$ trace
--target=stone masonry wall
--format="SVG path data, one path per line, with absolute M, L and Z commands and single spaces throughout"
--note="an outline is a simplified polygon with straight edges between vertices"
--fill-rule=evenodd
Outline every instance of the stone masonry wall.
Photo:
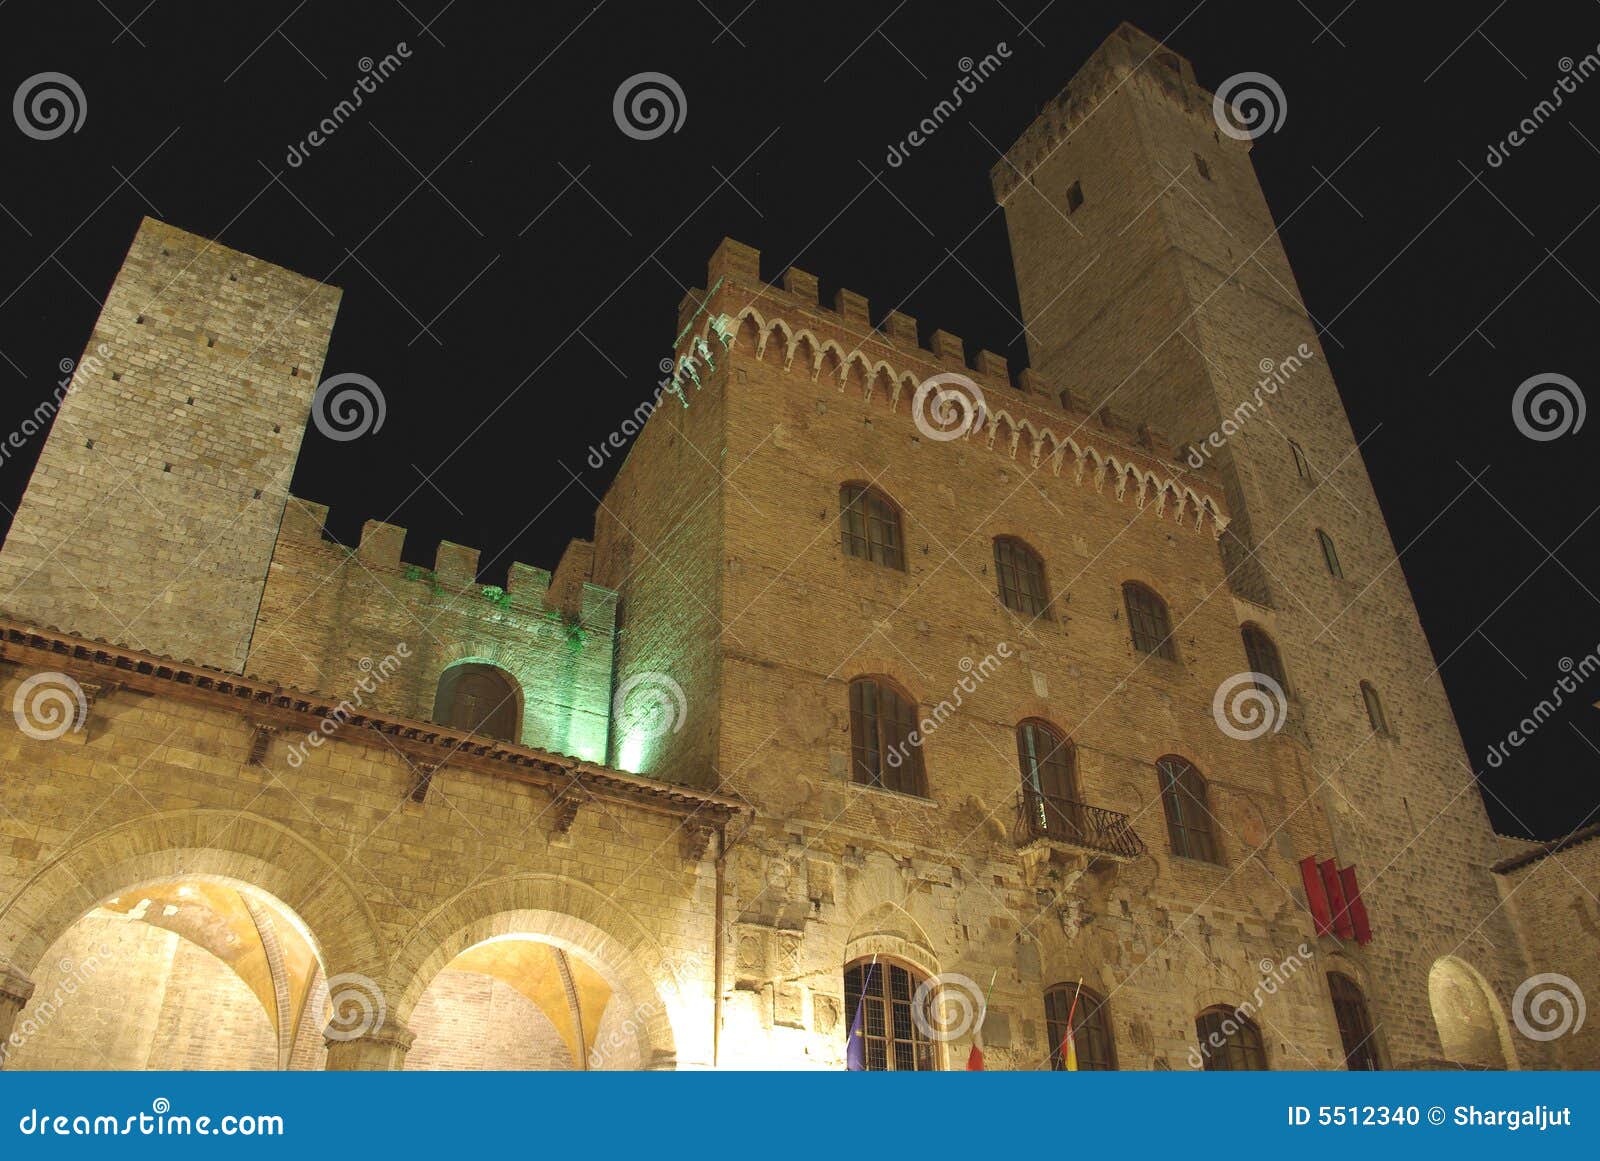
M 338 302 L 340 291 L 153 220 L 145 219 L 102 309 L 0 553 L 0 608 L 23 619 L 237 672 L 241 667 Z

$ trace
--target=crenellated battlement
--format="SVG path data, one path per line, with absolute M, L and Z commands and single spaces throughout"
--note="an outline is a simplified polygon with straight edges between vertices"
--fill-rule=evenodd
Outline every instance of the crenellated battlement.
M 930 331 L 926 345 L 920 342 L 915 318 L 891 311 L 881 327 L 871 324 L 867 297 L 845 289 L 836 292 L 832 306 L 821 304 L 817 276 L 791 267 L 775 285 L 760 280 L 758 250 L 726 237 L 710 258 L 707 282 L 712 291 L 692 291 L 680 304 L 676 367 L 719 345 L 710 340 L 721 331 L 724 345 L 747 346 L 757 359 L 765 359 L 775 342 L 783 370 L 837 383 L 840 392 L 854 387 L 867 400 L 881 393 L 893 412 L 912 411 L 919 387 L 935 374 L 956 372 L 970 380 L 982 394 L 986 421 L 960 438 L 982 442 L 995 451 L 1122 500 L 1155 504 L 1157 513 L 1220 534 L 1229 524 L 1221 481 L 1209 467 L 1197 470 L 1184 465 L 1165 434 L 1121 423 L 1108 408 L 1093 409 L 1083 390 L 1045 382 L 1029 368 L 1013 376 L 1005 357 L 980 349 L 968 363 L 962 338 L 941 328 Z
M 291 495 L 287 504 L 274 563 L 281 563 L 285 547 L 314 547 L 329 557 L 353 557 L 374 579 L 398 573 L 403 580 L 421 583 L 433 595 L 454 595 L 474 590 L 499 608 L 538 612 L 549 610 L 588 622 L 592 615 L 615 606 L 616 593 L 592 583 L 593 543 L 585 540 L 572 539 L 554 571 L 521 562 L 511 563 L 504 586 L 479 586 L 476 578 L 482 550 L 441 539 L 431 562 L 408 561 L 403 556 L 407 528 L 370 518 L 363 525 L 358 545 L 353 551 L 325 536 L 330 506 Z

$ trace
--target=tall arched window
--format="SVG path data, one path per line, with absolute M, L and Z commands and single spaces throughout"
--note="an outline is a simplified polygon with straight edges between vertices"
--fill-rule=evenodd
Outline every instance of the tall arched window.
M 997 537 L 994 542 L 994 552 L 999 598 L 1007 608 L 1024 615 L 1038 617 L 1046 614 L 1048 603 L 1042 558 L 1021 540 L 1011 537 Z
M 1375 1033 L 1363 993 L 1354 980 L 1338 972 L 1329 972 L 1328 980 L 1336 1021 L 1345 1055 L 1346 1067 L 1350 1070 L 1380 1070 Z
M 1218 861 L 1205 780 L 1189 761 L 1179 756 L 1169 755 L 1157 761 L 1162 801 L 1173 853 L 1180 856 L 1211 862 Z
M 849 556 L 867 560 L 897 569 L 904 569 L 903 539 L 899 511 L 881 492 L 864 484 L 848 483 L 840 488 L 840 520 L 843 551 Z
M 1050 1044 L 1050 1061 L 1052 1070 L 1065 1070 L 1066 1064 L 1063 1052 L 1069 1011 L 1071 1015 L 1075 1053 L 1079 1070 L 1089 1071 L 1116 1070 L 1117 1066 L 1108 1002 L 1093 991 L 1074 983 L 1052 986 L 1045 994 L 1045 1007 L 1047 1034 Z M 1073 1000 L 1076 993 L 1078 1003 L 1073 1011 Z
M 1267 1066 L 1263 1041 L 1258 1027 L 1240 1012 L 1219 1006 L 1205 1010 L 1196 1018 L 1196 1029 L 1206 1071 L 1266 1070 Z
M 1048 722 L 1030 718 L 1017 726 L 1017 742 L 1022 786 L 1030 827 L 1036 835 L 1069 838 L 1083 834 L 1082 810 L 1076 786 L 1075 753 L 1070 742 Z
M 503 671 L 491 665 L 476 663 L 462 663 L 445 670 L 438 683 L 433 713 L 433 722 L 482 736 L 503 740 L 516 740 L 520 705 L 519 690 L 514 680 Z
M 1240 628 L 1250 670 L 1272 679 L 1282 690 L 1287 691 L 1288 685 L 1280 654 L 1273 640 L 1264 630 L 1254 623 L 1246 623 Z
M 1344 576 L 1335 545 L 1331 537 L 1321 529 L 1317 529 L 1317 535 L 1326 566 L 1330 575 L 1341 580 Z
M 938 1069 L 937 1047 L 922 1033 L 921 1026 L 935 1026 L 925 1013 L 922 1022 L 913 1018 L 913 1007 L 924 978 L 912 969 L 881 959 L 855 961 L 846 967 L 844 975 L 847 1037 L 855 1038 L 857 1012 L 861 1014 L 859 1050 L 847 1045 L 847 1059 L 858 1050 L 863 1071 L 929 1071 Z M 932 997 L 925 993 L 924 1002 Z
M 1132 643 L 1137 652 L 1177 661 L 1177 651 L 1173 640 L 1170 616 L 1165 602 L 1151 589 L 1135 582 L 1127 582 L 1122 586 Z
M 886 679 L 875 677 L 862 677 L 851 682 L 850 689 L 850 717 L 852 744 L 852 777 L 857 783 L 914 795 L 925 795 L 925 782 L 915 702 Z
M 1361 681 L 1360 688 L 1371 728 L 1378 734 L 1388 735 L 1390 731 L 1385 712 L 1378 691 L 1370 682 Z

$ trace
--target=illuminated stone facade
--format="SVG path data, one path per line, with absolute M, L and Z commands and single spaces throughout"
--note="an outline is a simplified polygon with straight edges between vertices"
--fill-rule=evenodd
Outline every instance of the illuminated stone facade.
M 1101 997 L 1118 1067 L 1184 1069 L 1204 1063 L 1197 1016 L 1245 1010 L 1271 1068 L 1344 1067 L 1330 972 L 1365 996 L 1378 1064 L 1581 1064 L 1591 1042 L 1521 1038 L 1508 1020 L 1510 997 L 1555 940 L 1528 926 L 1483 809 L 1370 485 L 1242 143 L 1220 135 L 1189 65 L 1126 26 L 1114 34 L 994 171 L 1015 251 L 1034 368 L 1012 380 L 1003 361 L 892 313 L 876 328 L 859 294 L 820 304 L 816 277 L 794 268 L 764 283 L 755 250 L 726 240 L 678 312 L 679 357 L 699 353 L 695 379 L 660 398 L 597 513 L 593 543 L 574 540 L 553 573 L 517 564 L 501 590 L 477 583 L 477 552 L 446 543 L 430 566 L 401 560 L 402 529 L 372 520 L 353 550 L 322 536 L 326 507 L 282 494 L 310 407 L 338 293 L 157 223 L 145 223 L 90 342 L 107 356 L 81 368 L 0 559 L 5 704 L 21 707 L 0 737 L 0 1026 L 10 1067 L 843 1067 L 848 1023 L 845 966 L 875 962 L 941 981 L 954 1026 L 924 1059 L 960 1068 L 977 1033 L 953 1002 L 989 995 L 982 1035 L 988 1068 L 1050 1067 L 1046 990 L 1080 980 Z M 851 681 L 870 676 L 904 692 L 922 721 L 920 794 L 862 785 L 852 749 Z M 1254 664 L 1240 637 L 1246 623 L 1277 641 L 1287 673 L 1287 721 L 1253 740 L 1220 727 L 1214 693 Z M 1050 722 L 1074 747 L 1076 836 L 1037 826 L 1019 776 L 1018 727 Z M 439 708 L 442 675 L 459 665 L 493 667 L 515 690 L 516 728 L 499 741 L 457 728 Z M 1357 867 L 1372 942 L 1317 934 L 1300 875 L 1307 856 Z M 1212 859 L 1174 854 L 1156 763 L 1175 755 L 1205 776 Z M 841 487 L 870 483 L 898 513 L 901 568 L 841 551 Z M 97 424 L 113 410 L 155 447 L 175 415 L 214 486 L 167 484 L 179 461 L 132 453 L 108 469 Z M 945 441 L 913 414 L 918 388 L 935 374 L 964 375 L 987 400 L 977 429 Z M 1305 350 L 1266 410 L 1196 467 L 1176 444 L 1218 430 L 1269 360 Z M 1018 539 L 1042 559 L 1047 608 L 1020 615 L 997 600 L 996 539 Z M 1124 590 L 1158 593 L 1171 615 L 1173 658 L 1135 648 Z M 89 515 L 107 538 L 52 557 L 73 522 Z M 1330 577 L 1316 530 L 1336 541 L 1346 579 Z M 1359 690 L 1378 689 L 1388 722 L 1375 731 Z M 64 719 L 33 712 L 49 689 L 65 689 Z M 1301 481 L 1291 438 L 1315 473 Z

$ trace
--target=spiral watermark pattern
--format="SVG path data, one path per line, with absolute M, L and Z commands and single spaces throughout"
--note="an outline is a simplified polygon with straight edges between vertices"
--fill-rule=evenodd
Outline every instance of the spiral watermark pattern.
M 1543 373 L 1526 379 L 1514 392 L 1511 408 L 1514 422 L 1521 435 L 1539 442 L 1548 442 L 1579 431 L 1586 416 L 1586 400 L 1581 388 L 1570 377 L 1556 373 Z
M 86 120 L 87 102 L 81 86 L 70 76 L 57 72 L 42 72 L 25 79 L 14 93 L 13 110 L 15 123 L 25 135 L 35 140 L 48 141 L 79 131 Z
M 327 438 L 339 442 L 349 442 L 369 433 L 380 430 L 386 416 L 386 403 L 384 393 L 371 378 L 357 373 L 343 373 L 322 381 L 314 395 L 312 405 L 312 420 L 318 431 Z
M 687 101 L 682 88 L 673 78 L 663 73 L 647 71 L 635 74 L 623 81 L 614 94 L 613 113 L 617 126 L 627 136 L 636 140 L 652 140 L 679 131 L 687 118 Z
M 961 1038 L 982 1025 L 986 1012 L 986 1003 L 981 986 L 971 978 L 958 973 L 945 973 L 930 977 L 921 983 L 914 994 L 911 1008 L 913 1021 L 920 1033 L 930 1041 L 947 1042 Z
M 1514 1023 L 1523 1036 L 1536 1041 L 1549 1041 L 1581 1030 L 1586 1014 L 1585 998 L 1578 984 L 1569 977 L 1558 973 L 1542 973 L 1529 978 L 1522 983 L 1514 994 L 1512 1002 Z
M 682 688 L 670 675 L 656 671 L 647 671 L 631 677 L 618 688 L 612 707 L 613 719 L 619 722 L 628 721 L 630 733 L 641 739 L 649 739 L 680 731 L 687 715 L 687 700 Z M 624 716 L 631 700 L 634 712 Z
M 1236 740 L 1249 741 L 1281 730 L 1287 715 L 1287 698 L 1282 686 L 1271 676 L 1256 671 L 1246 671 L 1229 676 L 1218 687 L 1213 697 L 1212 711 L 1218 727 L 1225 735 Z
M 1222 132 L 1237 140 L 1251 140 L 1278 130 L 1287 117 L 1287 101 L 1281 86 L 1270 76 L 1257 72 L 1241 72 L 1226 79 L 1216 90 L 1213 105 L 1214 119 Z
M 13 697 L 13 715 L 19 729 L 29 738 L 39 741 L 54 741 L 68 733 L 81 731 L 87 719 L 88 703 L 84 691 L 76 680 L 64 673 L 51 671 L 36 674 L 22 682 Z
M 986 413 L 986 402 L 983 392 L 972 379 L 959 373 L 947 372 L 929 377 L 919 385 L 912 402 L 913 419 L 918 430 L 929 439 L 941 442 L 956 440 L 981 429 Z
M 324 1011 L 324 1038 L 335 1041 L 354 1041 L 381 1027 L 387 1017 L 387 1001 L 381 986 L 368 976 L 355 973 L 342 973 L 329 978 L 327 999 Z

